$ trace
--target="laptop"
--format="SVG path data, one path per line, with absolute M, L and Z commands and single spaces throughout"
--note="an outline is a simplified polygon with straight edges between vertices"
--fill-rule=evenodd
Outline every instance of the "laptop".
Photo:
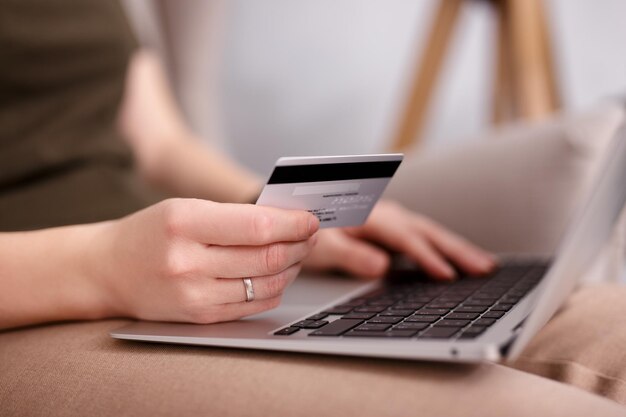
M 503 256 L 498 269 L 486 277 L 463 277 L 453 282 L 437 282 L 429 279 L 417 268 L 400 258 L 384 280 L 365 284 L 343 278 L 324 276 L 302 276 L 287 290 L 281 306 L 274 310 L 241 320 L 207 325 L 149 322 L 136 322 L 111 332 L 111 336 L 119 339 L 236 348 L 418 360 L 469 362 L 514 360 L 563 303 L 599 252 L 609 239 L 626 200 L 626 123 L 620 127 L 613 139 L 590 195 L 566 233 L 554 258 L 544 259 L 515 256 Z

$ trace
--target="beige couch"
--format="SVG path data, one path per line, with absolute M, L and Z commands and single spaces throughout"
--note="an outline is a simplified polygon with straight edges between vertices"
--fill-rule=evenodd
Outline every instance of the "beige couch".
M 107 333 L 125 322 L 120 320 L 44 325 L 0 333 L 0 416 L 171 416 L 175 415 L 248 416 L 582 416 L 625 416 L 626 408 L 595 394 L 602 394 L 626 405 L 626 377 L 622 360 L 607 361 L 625 346 L 626 330 L 619 319 L 626 316 L 626 289 L 607 288 L 581 291 L 540 334 L 514 368 L 492 364 L 474 366 L 223 349 L 123 342 L 111 339 Z M 611 135 L 625 116 L 621 107 L 608 104 L 583 115 L 560 118 L 535 127 L 515 126 L 459 148 L 412 156 L 404 164 L 387 193 L 495 251 L 553 252 L 559 235 L 571 217 L 576 203 L 589 191 L 590 181 Z M 623 256 L 620 240 L 612 241 L 612 257 L 605 254 L 602 263 L 604 279 L 616 279 L 617 261 Z M 598 333 L 596 322 L 588 311 L 615 318 Z M 566 381 L 576 387 L 555 380 Z

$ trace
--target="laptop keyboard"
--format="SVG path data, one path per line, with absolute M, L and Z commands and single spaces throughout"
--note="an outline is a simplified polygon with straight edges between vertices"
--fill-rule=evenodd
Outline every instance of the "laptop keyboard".
M 547 270 L 547 265 L 515 265 L 505 265 L 487 277 L 464 277 L 452 282 L 434 281 L 415 271 L 396 271 L 390 274 L 381 286 L 365 294 L 360 295 L 277 331 L 274 335 L 289 336 L 304 330 L 310 330 L 307 336 L 318 337 L 414 338 L 423 339 L 472 339 L 484 333 L 488 328 L 501 319 L 537 285 Z

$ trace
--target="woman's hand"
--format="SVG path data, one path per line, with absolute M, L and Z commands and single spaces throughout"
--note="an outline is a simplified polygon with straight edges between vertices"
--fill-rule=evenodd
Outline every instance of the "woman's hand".
M 319 223 L 314 216 L 303 211 L 292 211 L 249 205 L 223 204 L 202 200 L 172 198 L 115 222 L 109 222 L 100 237 L 100 251 L 92 264 L 101 265 L 97 272 L 105 285 L 109 305 L 116 315 L 155 320 L 209 323 L 236 319 L 276 307 L 279 303 L 283 292 L 300 271 L 301 262 L 314 246 Z M 255 295 L 255 301 L 246 302 L 246 293 L 242 278 L 252 278 Z
M 406 209 L 397 203 L 386 201 L 380 201 L 373 210 L 366 224 L 361 227 L 323 230 L 318 233 L 319 237 L 317 245 L 304 263 L 305 267 L 318 270 L 339 269 L 364 278 L 372 278 L 381 277 L 388 268 L 390 260 L 386 252 L 371 243 L 374 243 L 405 254 L 417 263 L 431 276 L 442 279 L 451 279 L 456 276 L 450 262 L 465 272 L 474 275 L 485 274 L 495 267 L 495 261 L 493 256 L 430 220 Z

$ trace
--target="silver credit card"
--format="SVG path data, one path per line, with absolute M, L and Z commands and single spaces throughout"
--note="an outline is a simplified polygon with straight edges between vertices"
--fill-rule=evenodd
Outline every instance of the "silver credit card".
M 369 155 L 307 157 L 283 157 L 278 160 L 271 175 L 256 204 L 281 208 L 306 210 L 316 215 L 320 221 L 320 228 L 356 226 L 364 223 L 402 161 L 403 154 L 377 154 Z

